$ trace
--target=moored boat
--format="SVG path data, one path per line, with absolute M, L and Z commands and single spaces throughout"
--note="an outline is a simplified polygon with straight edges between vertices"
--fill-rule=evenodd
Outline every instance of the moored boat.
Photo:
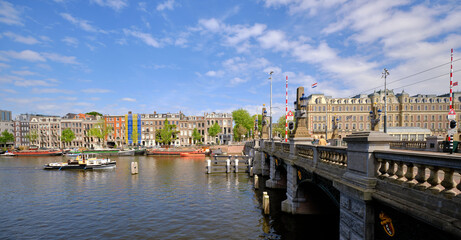
M 116 162 L 109 159 L 99 158 L 96 157 L 96 154 L 84 154 L 76 157 L 75 159 L 69 160 L 66 162 L 60 162 L 50 163 L 44 166 L 44 170 L 86 170 L 105 169 L 112 168 L 116 167 Z
M 205 157 L 206 152 L 202 150 L 196 150 L 198 151 L 188 152 L 180 153 L 180 156 L 183 157 Z
M 17 156 L 17 155 L 11 152 L 7 152 L 9 151 L 6 152 L 2 154 L 0 154 L 1 156 L 5 156 L 10 157 Z
M 165 155 L 176 156 L 180 156 L 181 153 L 186 153 L 193 152 L 193 150 L 151 150 L 146 152 L 147 155 Z
M 135 154 L 135 150 L 120 150 L 118 153 L 119 156 L 134 156 Z
M 16 155 L 17 156 L 58 156 L 62 155 L 62 151 L 60 150 L 24 150 L 22 151 L 17 151 L 12 153 Z

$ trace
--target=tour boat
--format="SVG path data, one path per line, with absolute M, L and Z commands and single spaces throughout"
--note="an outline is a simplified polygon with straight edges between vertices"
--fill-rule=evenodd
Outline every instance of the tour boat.
M 50 163 L 44 166 L 44 170 L 88 170 L 105 169 L 112 168 L 116 167 L 116 162 L 109 159 L 105 159 L 97 158 L 95 154 L 84 154 L 76 157 L 75 159 L 69 160 L 66 162 L 60 162 Z
M 60 150 L 25 150 L 21 151 L 17 151 L 12 153 L 16 155 L 19 156 L 58 156 L 62 155 L 62 151 Z

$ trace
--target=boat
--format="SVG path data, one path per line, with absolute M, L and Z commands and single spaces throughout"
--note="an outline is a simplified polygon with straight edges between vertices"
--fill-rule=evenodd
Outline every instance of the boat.
M 78 155 L 75 159 L 70 159 L 66 162 L 57 162 L 46 164 L 44 167 L 45 170 L 89 170 L 104 169 L 108 169 L 116 167 L 116 161 L 112 161 L 111 159 L 96 158 L 96 154 L 88 154 Z
M 135 149 L 135 151 L 134 155 L 145 155 L 146 151 L 146 149 Z
M 145 153 L 148 155 L 159 155 L 176 156 L 180 156 L 181 153 L 186 153 L 193 152 L 193 150 L 150 150 Z
M 5 153 L 1 154 L 0 155 L 3 156 L 8 156 L 6 157 L 10 156 L 8 157 L 16 156 L 17 156 L 17 155 L 11 152 L 6 151 Z
M 180 156 L 183 157 L 205 157 L 206 152 L 202 150 L 198 150 L 196 151 L 190 152 L 186 152 L 180 153 Z
M 12 153 L 18 156 L 58 156 L 62 155 L 62 151 L 60 150 L 24 150 L 20 151 L 17 151 Z
M 118 155 L 121 156 L 134 156 L 135 154 L 135 150 L 120 150 L 119 152 L 118 150 Z

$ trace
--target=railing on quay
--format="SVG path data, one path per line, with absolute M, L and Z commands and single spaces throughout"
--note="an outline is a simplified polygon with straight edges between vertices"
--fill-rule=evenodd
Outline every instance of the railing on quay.
M 210 159 L 206 160 L 207 162 L 206 169 L 206 173 L 210 174 L 213 173 L 242 173 L 249 172 L 250 168 L 253 163 L 252 161 L 253 157 L 245 155 L 241 156 L 235 155 L 236 156 L 226 155 L 217 155 Z

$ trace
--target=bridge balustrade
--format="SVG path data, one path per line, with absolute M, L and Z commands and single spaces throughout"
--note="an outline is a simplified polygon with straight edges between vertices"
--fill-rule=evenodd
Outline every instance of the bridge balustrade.
M 377 178 L 385 180 L 418 190 L 423 191 L 427 190 L 436 195 L 441 195 L 450 199 L 461 194 L 461 184 L 460 180 L 461 166 L 459 163 L 461 160 L 460 156 L 449 155 L 449 156 L 437 154 L 438 155 L 421 154 L 398 151 L 374 151 L 377 162 Z M 441 177 L 444 180 L 440 181 Z
M 336 166 L 343 168 L 347 167 L 347 148 L 343 147 L 318 147 L 319 157 L 320 161 L 331 165 Z

